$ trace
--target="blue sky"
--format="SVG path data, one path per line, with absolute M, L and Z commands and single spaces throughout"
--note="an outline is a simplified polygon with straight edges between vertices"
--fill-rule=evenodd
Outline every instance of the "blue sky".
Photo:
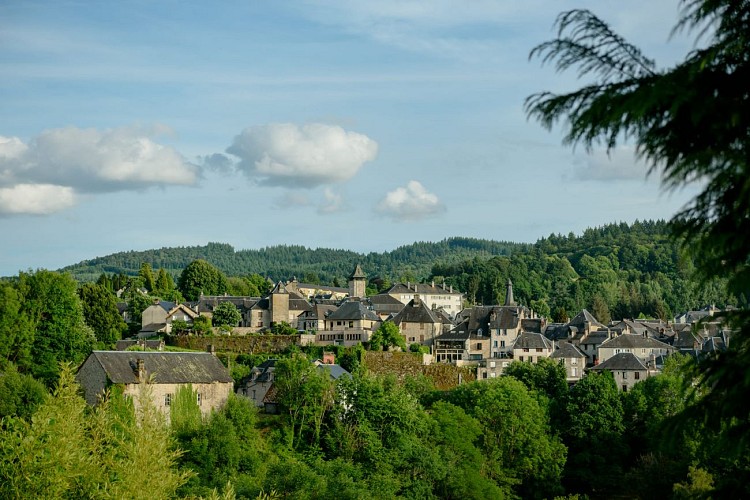
M 573 150 L 561 144 L 561 129 L 547 131 L 524 116 L 523 98 L 539 90 L 570 91 L 584 82 L 527 58 L 531 47 L 554 36 L 552 25 L 559 11 L 588 7 L 665 68 L 693 49 L 690 36 L 669 37 L 680 9 L 677 1 L 488 1 L 317 1 L 261 2 L 121 1 L 117 2 L 5 0 L 0 11 L 0 275 L 14 275 L 20 270 L 58 267 L 120 251 L 223 242 L 243 250 L 285 243 L 363 251 L 385 251 L 416 241 L 434 241 L 453 236 L 532 242 L 551 233 L 569 233 L 612 222 L 671 217 L 692 192 L 664 193 L 626 145 L 613 152 Z

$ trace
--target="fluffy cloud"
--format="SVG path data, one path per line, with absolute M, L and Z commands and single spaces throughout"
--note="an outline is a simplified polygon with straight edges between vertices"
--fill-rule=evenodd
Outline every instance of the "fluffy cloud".
M 28 214 L 45 215 L 69 208 L 75 204 L 75 194 L 73 189 L 69 187 L 46 184 L 19 184 L 8 188 L 0 188 L 0 215 Z
M 240 158 L 237 168 L 249 176 L 258 179 L 262 184 L 298 188 L 309 188 L 332 183 L 345 181 L 353 177 L 365 162 L 373 160 L 376 156 L 378 147 L 376 142 L 362 134 L 347 131 L 340 127 L 316 123 L 305 125 L 301 127 L 294 124 L 273 124 L 248 128 L 237 136 L 227 152 Z
M 390 216 L 395 220 L 417 220 L 438 214 L 446 210 L 436 195 L 427 191 L 422 184 L 417 181 L 413 180 L 408 183 L 406 187 L 400 187 L 387 193 L 384 199 L 380 202 L 376 208 L 377 212 Z
M 603 149 L 596 149 L 582 158 L 577 159 L 573 171 L 573 177 L 577 180 L 591 180 L 604 182 L 626 180 L 644 180 L 649 168 L 641 161 L 636 158 L 634 146 L 619 146 L 608 153 Z
M 176 150 L 153 141 L 151 137 L 161 131 L 126 127 L 106 130 L 86 129 L 69 127 L 44 131 L 26 144 L 15 138 L 0 138 L 0 180 L 4 185 L 31 184 L 49 184 L 72 187 L 77 191 L 94 192 L 108 192 L 146 187 L 155 185 L 192 184 L 198 179 L 197 167 L 187 162 Z
M 163 128 L 146 129 L 127 127 L 106 130 L 67 128 L 46 130 L 26 143 L 15 137 L 0 137 L 0 187 L 2 191 L 2 213 L 15 213 L 48 214 L 73 206 L 78 192 L 109 192 L 175 184 L 186 185 L 195 183 L 199 173 L 197 167 L 189 163 L 175 150 L 154 141 L 152 137 L 164 131 Z

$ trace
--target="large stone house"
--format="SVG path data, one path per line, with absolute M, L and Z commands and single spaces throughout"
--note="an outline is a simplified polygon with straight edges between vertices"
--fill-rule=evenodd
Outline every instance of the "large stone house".
M 405 283 L 399 283 L 394 285 L 384 293 L 394 298 L 406 306 L 417 294 L 429 309 L 434 309 L 441 308 L 454 317 L 463 308 L 463 294 L 459 292 L 454 292 L 452 286 L 447 288 L 445 284 L 436 287 L 434 281 L 430 284 Z
M 261 299 L 251 307 L 250 312 L 249 326 L 252 331 L 258 332 L 271 328 L 278 323 L 285 322 L 297 329 L 298 322 L 298 318 L 302 313 L 313 310 L 311 304 L 301 295 L 293 291 L 289 291 L 282 282 L 278 282 L 269 295 Z
M 405 340 L 407 345 L 417 343 L 428 346 L 432 346 L 435 338 L 443 333 L 443 323 L 439 315 L 427 307 L 417 293 L 414 298 L 398 313 L 390 320 L 398 326 L 401 333 Z
M 323 324 L 324 328 L 316 333 L 315 344 L 320 345 L 339 345 L 350 346 L 369 341 L 373 332 L 377 329 L 382 320 L 360 300 L 353 299 L 343 303 L 338 309 L 325 316 Z
M 644 363 L 653 362 L 655 358 L 662 356 L 668 356 L 674 352 L 675 348 L 669 345 L 644 335 L 630 334 L 622 334 L 609 339 L 601 343 L 598 348 L 598 362 L 601 363 L 618 354 L 623 353 L 632 353 Z
M 93 351 L 78 370 L 76 378 L 83 390 L 87 403 L 95 406 L 108 388 L 115 384 L 121 386 L 126 397 L 132 398 L 135 404 L 139 405 L 139 396 L 142 390 L 147 389 L 152 404 L 169 419 L 171 405 L 179 388 L 190 385 L 197 395 L 197 403 L 203 415 L 208 415 L 213 410 L 224 406 L 233 388 L 233 381 L 228 371 L 216 357 L 210 353 L 186 352 L 120 351 Z

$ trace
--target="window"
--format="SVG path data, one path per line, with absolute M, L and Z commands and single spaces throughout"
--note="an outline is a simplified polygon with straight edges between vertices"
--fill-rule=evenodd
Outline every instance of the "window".
M 572 368 L 572 373 L 570 374 L 574 377 L 577 377 L 577 368 Z
M 483 379 L 487 379 L 488 378 L 488 374 L 487 372 L 483 372 Z
M 498 342 L 496 339 L 494 342 L 494 347 L 498 347 Z
M 173 395 L 168 393 L 168 394 L 165 395 L 164 405 L 166 406 L 170 406 L 171 404 L 172 396 Z
M 635 380 L 639 380 L 640 378 L 640 372 L 635 372 L 634 374 L 634 378 Z
M 624 384 L 622 386 L 622 392 L 627 392 L 627 386 L 628 385 Z
M 476 346 L 476 350 L 480 350 L 482 349 L 482 345 L 481 343 L 477 343 Z
M 523 356 L 519 356 L 519 361 L 524 361 L 524 357 Z
M 497 367 L 496 366 L 496 362 L 495 361 L 491 361 L 490 363 L 490 367 L 493 368 Z
M 523 352 L 529 352 L 529 348 L 523 348 Z
M 202 406 L 202 395 L 199 391 L 197 394 L 197 404 L 198 406 Z
M 505 341 L 501 341 L 501 347 L 504 347 L 502 348 L 506 347 L 506 345 Z
M 542 348 L 536 348 L 536 352 L 542 352 Z
M 350 320 L 348 326 L 350 327 L 348 328 L 353 328 L 354 324 L 354 321 L 352 320 Z
M 623 370 L 622 375 L 623 380 L 627 380 L 628 376 L 628 373 L 624 371 Z

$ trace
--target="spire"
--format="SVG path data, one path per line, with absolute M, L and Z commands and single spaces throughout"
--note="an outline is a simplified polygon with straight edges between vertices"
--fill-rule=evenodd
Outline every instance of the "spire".
M 515 300 L 514 302 L 512 283 L 509 277 L 507 284 L 506 296 L 505 305 L 507 306 L 511 306 L 516 305 Z

